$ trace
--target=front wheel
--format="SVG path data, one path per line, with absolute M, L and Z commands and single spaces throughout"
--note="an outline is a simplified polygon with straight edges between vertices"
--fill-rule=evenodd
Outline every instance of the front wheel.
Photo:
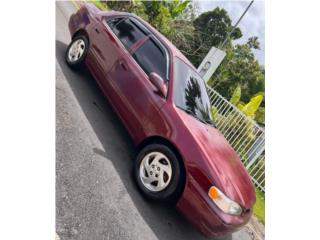
M 185 180 L 184 168 L 174 152 L 168 147 L 164 145 L 160 144 L 150 144 L 143 148 L 139 153 L 136 159 L 134 167 L 134 173 L 137 184 L 143 195 L 150 199 L 154 200 L 163 201 L 176 201 L 183 189 Z
M 80 35 L 73 38 L 66 51 L 65 59 L 66 59 L 67 64 L 72 68 L 76 69 L 83 68 L 85 60 L 89 45 L 88 39 L 84 36 Z

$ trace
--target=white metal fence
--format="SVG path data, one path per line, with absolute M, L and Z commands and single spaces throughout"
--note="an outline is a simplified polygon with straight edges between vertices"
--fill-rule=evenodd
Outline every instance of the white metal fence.
M 229 142 L 240 157 L 252 178 L 254 183 L 261 191 L 265 192 L 265 134 L 264 129 L 238 109 L 237 107 L 232 104 L 211 87 L 207 86 L 208 92 L 213 110 L 212 110 L 215 123 L 217 127 L 224 135 Z

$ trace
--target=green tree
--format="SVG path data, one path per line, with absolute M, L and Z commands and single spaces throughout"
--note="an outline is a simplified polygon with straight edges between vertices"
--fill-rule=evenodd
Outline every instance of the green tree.
M 247 102 L 258 92 L 264 92 L 264 69 L 255 58 L 253 51 L 255 49 L 260 49 L 260 44 L 258 38 L 255 36 L 249 38 L 246 44 L 241 44 L 233 45 L 231 41 L 241 38 L 242 34 L 240 28 L 237 27 L 229 37 L 225 44 L 227 55 L 226 57 L 215 73 L 210 79 L 209 84 L 225 97 L 229 99 L 231 98 L 232 94 L 238 86 L 241 88 L 242 98 L 243 101 Z M 217 7 L 213 11 L 209 11 L 201 14 L 199 17 L 194 20 L 195 35 L 197 36 L 195 40 L 196 43 L 191 54 L 186 54 L 186 55 L 196 67 L 198 66 L 211 48 L 213 46 L 220 47 L 221 45 L 228 36 L 228 34 L 233 28 L 231 20 L 226 10 Z M 264 107 L 264 102 L 262 104 Z
M 241 93 L 243 101 L 248 102 L 256 93 L 260 92 L 264 92 L 264 82 L 265 78 L 264 71 L 264 67 L 259 64 L 254 55 L 252 49 L 260 45 L 257 38 L 251 38 L 247 43 L 243 44 L 238 44 L 234 46 L 230 46 L 226 49 L 227 54 L 224 60 L 215 73 L 210 79 L 209 84 L 217 90 L 221 94 L 226 98 L 230 99 L 235 89 L 239 86 L 241 87 Z
M 260 49 L 260 44 L 258 40 L 258 37 L 254 36 L 249 38 L 247 43 L 249 47 L 249 48 L 254 49 Z
M 131 12 L 134 10 L 134 5 L 135 7 L 134 1 L 130 0 L 124 1 L 112 1 L 106 0 L 108 1 L 103 1 L 101 2 L 105 2 L 107 6 L 111 9 L 116 11 Z
M 195 19 L 193 23 L 195 30 L 198 34 L 198 38 L 196 40 L 196 45 L 201 47 L 197 51 L 197 55 L 189 57 L 195 66 L 197 67 L 201 62 L 211 48 L 212 46 L 219 47 L 224 41 L 227 37 L 229 32 L 233 29 L 232 22 L 226 10 L 218 7 L 213 10 L 203 13 Z M 227 45 L 231 45 L 231 40 L 235 40 L 241 38 L 242 34 L 240 28 L 237 27 L 233 32 L 230 37 L 230 39 L 227 39 Z
M 172 30 L 174 30 L 173 26 L 174 24 L 174 20 L 176 19 L 188 10 L 188 6 L 191 0 L 175 0 L 173 1 L 143 1 L 141 2 L 145 10 L 147 17 L 147 21 L 156 28 L 167 37 L 172 35 Z

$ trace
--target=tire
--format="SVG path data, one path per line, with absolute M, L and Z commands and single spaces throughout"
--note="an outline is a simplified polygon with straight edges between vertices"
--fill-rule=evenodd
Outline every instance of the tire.
M 149 199 L 164 202 L 176 202 L 180 196 L 183 190 L 185 182 L 185 173 L 183 164 L 179 160 L 174 152 L 167 146 L 160 144 L 150 144 L 143 148 L 136 157 L 134 165 L 134 174 L 137 185 L 144 196 Z M 171 169 L 171 178 L 170 176 L 170 167 Z M 161 177 L 163 181 L 161 185 Z
M 83 35 L 79 35 L 74 38 L 73 38 L 71 42 L 67 48 L 65 56 L 65 59 L 69 67 L 73 68 L 74 69 L 80 69 L 85 67 L 85 61 L 86 57 L 89 47 L 89 43 L 88 39 L 84 36 Z

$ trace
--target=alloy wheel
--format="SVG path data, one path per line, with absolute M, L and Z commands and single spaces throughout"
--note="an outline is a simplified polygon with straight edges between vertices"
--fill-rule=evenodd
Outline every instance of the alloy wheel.
M 85 43 L 83 39 L 79 39 L 75 41 L 74 41 L 70 47 L 68 53 L 68 57 L 70 62 L 75 62 L 79 60 L 83 55 L 85 50 Z
M 151 152 L 146 155 L 142 160 L 140 164 L 140 178 L 143 185 L 149 190 L 154 192 L 158 192 L 164 190 L 169 184 L 171 179 L 172 173 L 172 168 L 171 164 L 169 160 L 163 153 L 157 152 Z

